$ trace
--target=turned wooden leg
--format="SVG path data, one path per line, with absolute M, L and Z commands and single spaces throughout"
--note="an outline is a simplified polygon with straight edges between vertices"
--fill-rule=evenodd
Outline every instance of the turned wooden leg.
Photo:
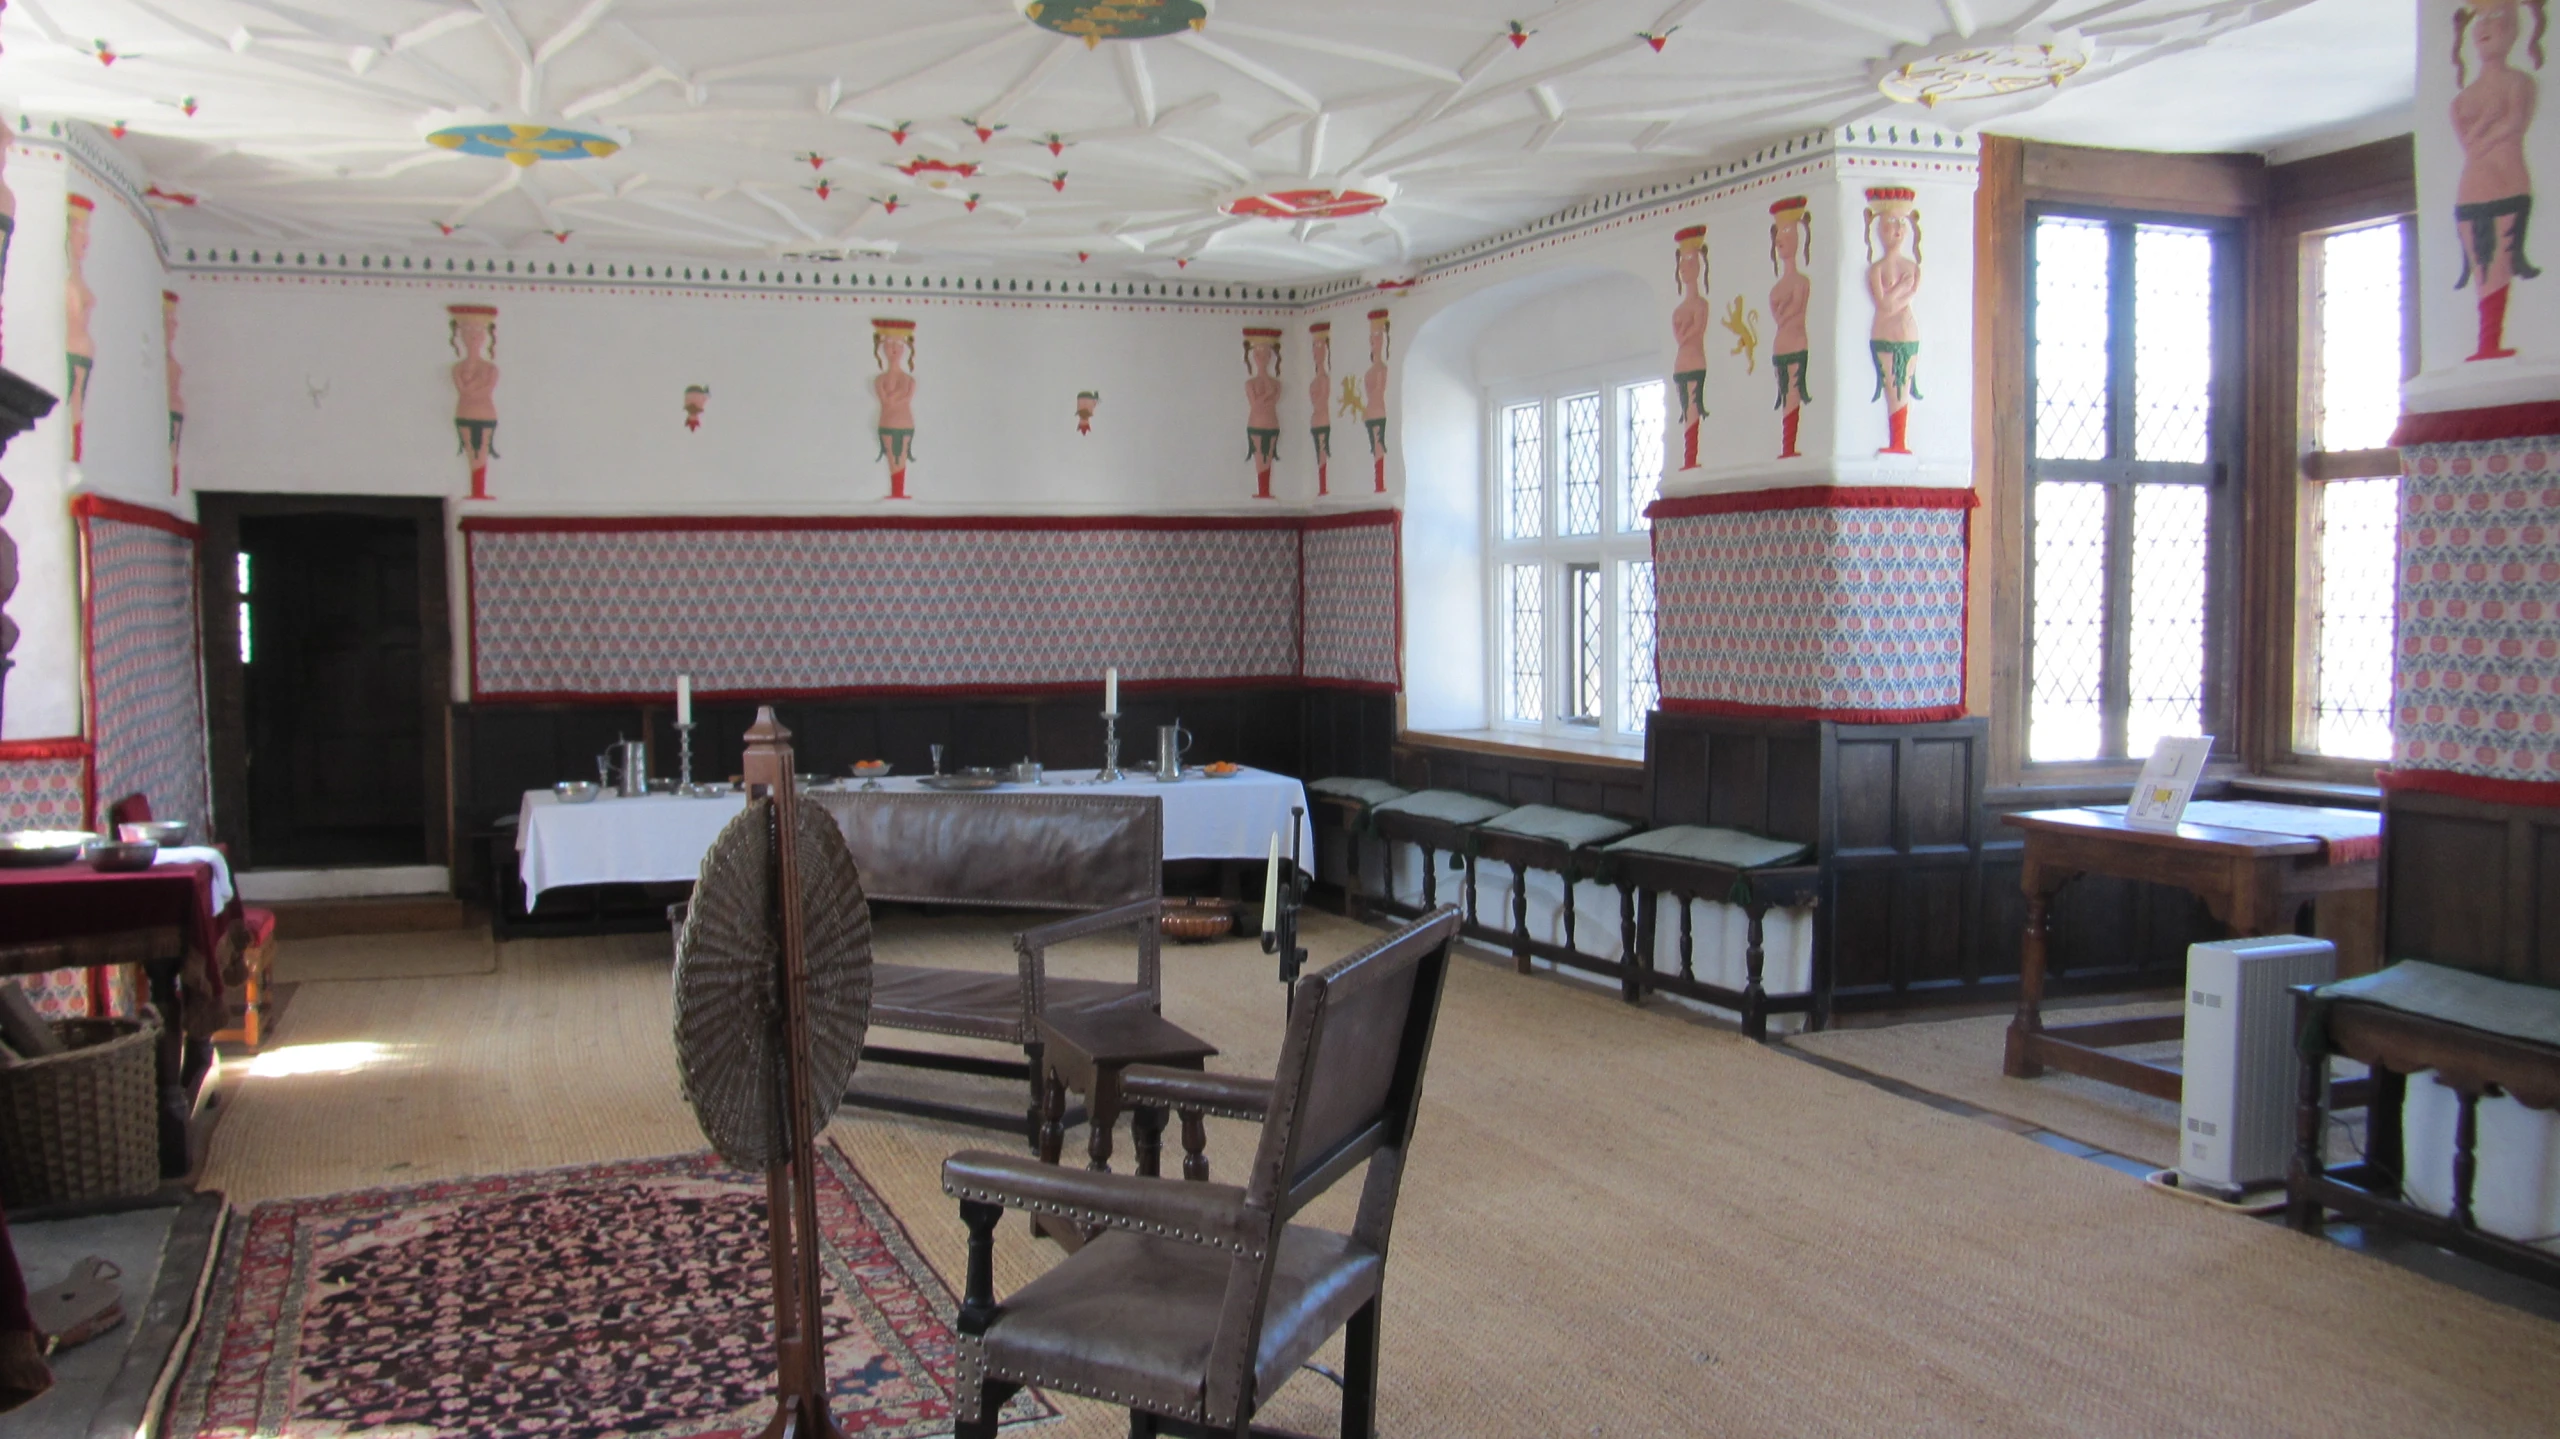
M 2367 1134 L 2365 1155 L 2373 1180 L 2387 1186 L 2387 1194 L 2394 1199 L 2405 1198 L 2405 1173 L 2404 1122 L 2407 1074 L 2377 1066 L 2371 1067 L 2371 1091 L 2367 1106 Z
M 1130 1110 L 1136 1171 L 1141 1176 L 1153 1178 L 1161 1177 L 1162 1135 L 1166 1120 L 1164 1110 L 1154 1105 L 1140 1105 Z
M 1211 1173 L 1205 1153 L 1206 1136 L 1204 1115 L 1196 1111 L 1181 1109 L 1178 1113 L 1184 1154 L 1183 1177 L 1188 1182 L 1207 1182 Z
M 1632 886 L 1622 884 L 1617 887 L 1620 905 L 1622 999 L 1628 1004 L 1642 1004 L 1642 986 L 1634 894 Z
M 1429 845 L 1417 845 L 1421 858 L 1423 886 L 1422 909 L 1427 912 L 1437 906 L 1436 855 Z
M 1045 1064 L 1045 1044 L 1035 1041 L 1024 1046 L 1026 1066 L 1029 1076 L 1029 1100 L 1026 1118 L 1026 1139 L 1035 1154 L 1040 1153 L 1043 1136 L 1042 1132 L 1046 1114 L 1046 1094 L 1047 1070 Z
M 1527 871 L 1517 865 L 1512 865 L 1512 909 L 1515 971 L 1524 975 L 1532 972 L 1532 957 L 1528 948 L 1529 936 L 1527 921 L 1528 904 L 1526 890 Z
M 1684 980 L 1694 980 L 1693 943 L 1693 917 L 1694 903 L 1689 895 L 1683 894 L 1680 899 L 1679 971 Z
M 1574 869 L 1568 868 L 1563 874 L 1564 898 L 1562 913 L 1564 944 L 1568 951 L 1577 949 L 1576 894 L 1577 881 Z
M 1062 1077 L 1053 1071 L 1047 1074 L 1038 1156 L 1042 1163 L 1055 1164 L 1061 1162 L 1064 1134 L 1063 1117 L 1066 1109 L 1065 1086 Z
M 1463 860 L 1464 924 L 1472 929 L 1480 924 L 1477 864 L 1474 855 L 1466 855 Z
M 1361 847 L 1357 827 L 1345 831 L 1346 876 L 1344 888 L 1346 915 L 1357 922 L 1365 918 Z
M 1743 1028 L 1747 1038 L 1764 1042 L 1767 1037 L 1766 995 L 1764 985 L 1764 924 L 1766 909 L 1764 905 L 1753 903 L 1747 907 L 1746 985 L 1744 989 Z
M 957 1327 L 964 1336 L 981 1337 L 994 1320 L 998 1308 L 992 1294 L 992 1270 L 995 1229 L 1003 1213 L 1001 1205 L 963 1199 L 959 1213 L 968 1232 L 964 1292 L 957 1316 Z
M 2474 1192 L 2477 1165 L 2476 1150 L 2477 1108 L 2480 1096 L 2475 1092 L 2457 1091 L 2457 1120 L 2452 1161 L 2454 1187 L 2452 1199 L 2452 1218 L 2457 1225 L 2466 1230 L 2476 1228 L 2474 1212 Z
M 2006 1038 L 2003 1072 L 2010 1077 L 2033 1078 L 2043 1074 L 2044 1066 L 2029 1053 L 2029 1037 L 2042 1032 L 2040 1005 L 2046 974 L 2050 900 L 2055 888 L 2046 884 L 2039 867 L 2030 861 L 2021 880 L 2026 902 L 2021 941 L 2019 1002 Z

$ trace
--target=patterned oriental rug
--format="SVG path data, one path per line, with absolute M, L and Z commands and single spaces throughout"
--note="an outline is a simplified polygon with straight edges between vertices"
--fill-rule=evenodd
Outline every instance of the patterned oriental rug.
M 723 1439 L 759 1433 L 770 1413 L 772 1366 L 764 1179 L 732 1171 L 708 1153 L 267 1202 L 235 1219 L 163 1433 L 178 1439 L 450 1439 L 494 1435 L 610 1439 Z M 882 1439 L 949 1433 L 960 1358 L 950 1291 L 918 1255 L 901 1224 L 832 1142 L 820 1145 L 819 1191 L 834 1417 L 846 1434 Z M 1026 1391 L 1006 1412 L 1007 1423 L 1052 1417 L 1046 1400 Z

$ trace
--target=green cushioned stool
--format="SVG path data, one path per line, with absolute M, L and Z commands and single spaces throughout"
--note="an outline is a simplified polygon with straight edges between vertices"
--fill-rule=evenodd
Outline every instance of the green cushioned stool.
M 1371 814 L 1376 806 L 1406 797 L 1411 791 L 1388 781 L 1348 776 L 1332 776 L 1311 781 L 1306 785 L 1319 846 L 1328 832 L 1338 832 L 1343 838 L 1346 860 L 1343 901 L 1346 914 L 1355 919 L 1365 918 L 1361 842 L 1364 833 L 1373 833 Z
M 1565 885 L 1563 952 L 1574 956 L 1577 918 L 1574 889 L 1578 880 L 1599 874 L 1598 846 L 1631 833 L 1637 826 L 1608 816 L 1543 805 L 1527 805 L 1495 816 L 1474 827 L 1468 875 L 1467 924 L 1482 937 L 1508 941 L 1519 973 L 1530 973 L 1533 958 L 1543 951 L 1553 960 L 1555 947 L 1533 939 L 1528 930 L 1525 877 L 1513 885 L 1511 926 L 1507 935 L 1484 929 L 1477 920 L 1474 860 L 1487 859 L 1506 864 L 1516 872 L 1542 870 L 1560 874 Z
M 1391 845 L 1399 841 L 1416 845 L 1423 853 L 1423 898 L 1418 908 L 1405 905 L 1394 896 L 1391 850 L 1388 891 L 1378 907 L 1403 917 L 1418 918 L 1438 905 L 1435 854 L 1448 854 L 1452 869 L 1466 865 L 1473 852 L 1473 828 L 1514 808 L 1510 804 L 1455 790 L 1424 789 L 1375 805 L 1370 812 L 1372 832 Z
M 1629 961 L 1621 971 L 1623 999 L 1640 1004 L 1648 987 L 1739 1010 L 1746 1036 L 1765 1041 L 1770 1012 L 1814 1011 L 1815 994 L 1769 997 L 1765 988 L 1764 920 L 1769 909 L 1815 905 L 1819 898 L 1822 872 L 1809 844 L 1718 827 L 1679 825 L 1633 834 L 1598 847 L 1599 879 L 1616 887 L 1620 896 L 1622 948 Z M 1694 964 L 1694 904 L 1701 900 L 1739 906 L 1747 915 L 1746 984 L 1739 992 L 1697 979 Z M 1671 894 L 1680 900 L 1679 972 L 1675 978 L 1656 968 L 1656 895 Z

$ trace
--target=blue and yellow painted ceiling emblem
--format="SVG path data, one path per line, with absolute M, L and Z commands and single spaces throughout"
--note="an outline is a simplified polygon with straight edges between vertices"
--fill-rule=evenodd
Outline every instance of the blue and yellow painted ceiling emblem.
M 1089 49 L 1105 39 L 1144 39 L 1204 28 L 1208 15 L 1206 0 L 1032 0 L 1021 7 L 1026 18 L 1040 28 L 1084 40 Z
M 505 159 L 523 168 L 544 160 L 560 161 L 607 157 L 621 149 L 621 142 L 603 135 L 544 125 L 487 122 L 456 125 L 430 132 L 426 138 L 431 145 L 464 154 Z

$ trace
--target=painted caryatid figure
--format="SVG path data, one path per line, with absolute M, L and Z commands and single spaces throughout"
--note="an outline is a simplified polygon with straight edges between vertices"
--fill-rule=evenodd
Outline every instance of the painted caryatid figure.
M 1385 473 L 1387 453 L 1387 394 L 1389 379 L 1390 335 L 1390 312 L 1382 308 L 1368 313 L 1370 364 L 1364 373 L 1362 413 L 1373 458 L 1373 476 L 1376 493 L 1386 491 Z
M 1919 332 L 1914 306 L 1922 278 L 1922 242 L 1916 192 L 1906 187 L 1868 188 L 1864 222 L 1868 260 L 1867 283 L 1874 309 L 1870 348 L 1877 377 L 1874 398 L 1888 403 L 1889 440 L 1879 454 L 1908 454 L 1909 403 L 1925 397 L 1917 386 L 1916 366 Z
M 1809 401 L 1809 330 L 1807 316 L 1812 286 L 1801 266 L 1810 264 L 1811 216 L 1807 199 L 1799 196 L 1780 200 L 1771 205 L 1771 257 L 1776 279 L 1768 298 L 1773 325 L 1772 360 L 1777 383 L 1777 407 L 1782 413 L 1782 446 L 1779 458 L 1798 457 L 1801 410 Z
M 2483 0 L 2455 10 L 2452 56 L 2459 88 L 2450 108 L 2453 130 L 2464 154 L 2454 208 L 2464 262 L 2455 289 L 2474 288 L 2478 314 L 2478 343 L 2470 361 L 2503 359 L 2517 353 L 2506 345 L 2504 332 L 2512 281 L 2540 276 L 2524 252 L 2533 195 L 2524 142 L 2538 104 L 2538 81 L 2510 61 L 2523 27 L 2523 8 L 2534 12 L 2527 51 L 2533 70 L 2542 68 L 2548 19 L 2546 0 Z M 2466 44 L 2479 69 L 2473 74 L 2466 56 Z
M 163 291 L 164 347 L 169 429 L 169 448 L 173 496 L 180 491 L 179 453 L 185 415 L 182 382 L 182 367 L 175 353 L 178 324 L 178 296 L 175 292 Z
M 1282 329 L 1248 327 L 1244 332 L 1246 379 L 1248 457 L 1256 470 L 1257 498 L 1272 499 L 1271 470 L 1276 459 L 1280 424 L 1279 407 L 1284 388 L 1280 376 Z
M 909 320 L 873 319 L 874 349 L 879 371 L 873 386 L 879 407 L 877 425 L 878 455 L 890 468 L 890 499 L 906 499 L 906 470 L 913 456 L 915 423 L 913 409 L 916 381 L 913 369 L 916 324 Z
M 1707 371 L 1706 338 L 1713 318 L 1707 296 L 1708 270 L 1705 226 L 1699 225 L 1676 232 L 1675 281 L 1681 296 L 1673 311 L 1672 322 L 1676 345 L 1673 374 L 1678 406 L 1678 422 L 1683 435 L 1683 470 L 1697 468 L 1701 422 L 1706 414 L 1704 390 Z
M 1308 393 L 1311 404 L 1310 433 L 1317 468 L 1319 496 L 1329 494 L 1329 464 L 1332 427 L 1331 420 L 1330 322 L 1317 322 L 1310 326 L 1313 374 Z
M 89 197 L 74 194 L 67 198 L 66 354 L 67 382 L 65 405 L 72 432 L 72 461 L 79 462 L 84 452 L 85 402 L 96 354 L 91 325 L 96 296 L 84 277 L 85 260 L 89 249 L 94 203 Z
M 686 387 L 683 393 L 682 404 L 685 417 L 684 423 L 689 433 L 699 430 L 710 392 L 708 385 L 694 384 Z
M 488 460 L 498 457 L 493 444 L 498 421 L 493 396 L 501 374 L 494 361 L 496 308 L 490 305 L 449 305 L 449 342 L 459 358 L 450 371 L 456 394 L 455 423 L 459 452 L 468 458 L 471 482 L 470 499 L 491 499 L 487 486 Z
M 1078 391 L 1075 402 L 1078 435 L 1087 435 L 1091 433 L 1093 419 L 1099 404 L 1099 392 L 1092 390 Z

